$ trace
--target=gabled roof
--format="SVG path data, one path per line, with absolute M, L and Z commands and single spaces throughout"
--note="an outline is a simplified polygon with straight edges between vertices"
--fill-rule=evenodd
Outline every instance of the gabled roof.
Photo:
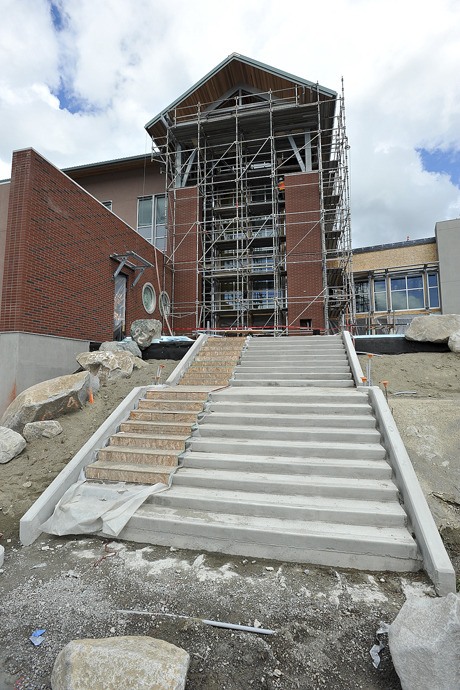
M 144 126 L 151 135 L 156 124 L 160 122 L 172 111 L 179 108 L 184 111 L 194 108 L 199 105 L 205 106 L 217 101 L 238 85 L 248 86 L 261 93 L 278 92 L 298 86 L 309 92 L 317 98 L 316 93 L 323 99 L 336 99 L 336 92 L 320 85 L 236 53 L 232 53 L 224 60 Z

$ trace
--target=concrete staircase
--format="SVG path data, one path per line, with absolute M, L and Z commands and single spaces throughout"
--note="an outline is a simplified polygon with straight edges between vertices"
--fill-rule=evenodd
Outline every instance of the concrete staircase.
M 234 374 L 233 386 L 210 393 L 210 400 L 181 457 L 184 466 L 176 473 L 170 490 L 150 498 L 131 518 L 119 537 L 136 541 L 264 558 L 375 570 L 407 571 L 421 569 L 422 563 L 397 491 L 366 392 L 354 388 L 340 337 L 300 338 L 251 340 Z M 218 355 L 219 345 L 211 354 Z
M 266 338 L 252 339 L 249 346 L 243 354 L 234 378 L 233 385 L 240 386 L 305 386 L 342 388 L 354 386 L 343 343 L 340 336 L 303 336 L 286 338 Z

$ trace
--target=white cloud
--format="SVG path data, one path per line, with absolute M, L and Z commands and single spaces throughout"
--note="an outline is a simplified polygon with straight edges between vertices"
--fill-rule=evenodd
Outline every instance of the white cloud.
M 232 52 L 236 51 L 337 90 L 344 75 L 351 167 L 352 216 L 354 245 L 430 236 L 436 221 L 460 214 L 460 190 L 445 176 L 424 172 L 417 148 L 460 149 L 460 81 L 456 75 L 460 59 L 460 6 L 456 0 L 333 0 L 327 3 L 299 0 L 284 4 L 274 0 L 234 0 L 225 4 L 211 0 L 178 0 L 168 4 L 153 0 L 54 0 L 64 20 L 61 31 L 54 30 L 49 2 L 42 0 L 0 0 L 0 120 L 3 124 L 0 136 L 0 175 L 7 176 L 12 149 L 33 146 L 56 164 L 64 166 L 140 153 L 149 148 L 142 125 Z M 74 98 L 73 106 L 80 104 L 82 111 L 73 113 L 60 109 L 56 94 Z

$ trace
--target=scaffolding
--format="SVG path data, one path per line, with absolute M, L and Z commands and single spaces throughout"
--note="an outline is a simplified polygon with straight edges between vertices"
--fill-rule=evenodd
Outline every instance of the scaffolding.
M 172 304 L 175 330 L 181 331 L 181 319 L 189 319 L 194 315 L 196 330 L 257 329 L 279 334 L 301 331 L 309 332 L 309 314 L 311 306 L 320 304 L 324 315 L 324 332 L 333 333 L 354 320 L 348 173 L 348 144 L 345 127 L 344 93 L 326 98 L 323 93 L 293 84 L 291 88 L 276 91 L 258 92 L 239 87 L 216 102 L 173 107 L 162 116 L 166 136 L 152 136 L 155 153 L 164 162 L 170 239 L 168 260 L 173 272 Z M 305 274 L 319 262 L 322 275 L 321 288 L 313 293 L 288 289 L 291 271 L 300 263 Z M 178 271 L 196 272 L 194 300 L 176 300 L 174 281 Z M 294 182 L 297 198 L 318 195 L 318 207 L 301 213 L 286 205 L 287 185 Z M 196 191 L 193 223 L 179 218 L 178 203 L 187 188 Z M 196 241 L 194 256 L 183 257 L 181 249 L 193 233 Z M 306 249 L 309 237 L 320 230 L 321 248 Z M 294 244 L 286 242 L 286 227 L 299 238 Z

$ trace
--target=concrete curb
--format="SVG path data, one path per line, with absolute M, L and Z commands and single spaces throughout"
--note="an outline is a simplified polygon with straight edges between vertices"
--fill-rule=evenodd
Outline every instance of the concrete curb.
M 362 379 L 364 376 L 350 333 L 345 330 L 342 333 L 342 337 L 348 358 L 354 382 L 356 386 L 362 386 Z
M 384 395 L 380 388 L 376 386 L 361 387 L 361 391 L 368 391 L 370 403 L 374 411 L 388 456 L 395 476 L 395 480 L 403 499 L 404 507 L 409 517 L 416 540 L 422 555 L 425 570 L 431 579 L 439 596 L 444 596 L 451 592 L 456 593 L 456 575 L 440 536 L 415 472 Z
M 175 386 L 185 374 L 193 362 L 196 356 L 205 344 L 208 338 L 208 334 L 201 334 L 189 350 L 179 362 L 164 384 L 170 386 Z
M 29 509 L 21 519 L 19 534 L 21 543 L 25 546 L 32 544 L 41 534 L 41 526 L 52 514 L 57 503 L 71 485 L 78 480 L 81 470 L 88 464 L 94 460 L 95 453 L 104 446 L 108 438 L 116 432 L 120 423 L 125 420 L 147 389 L 151 390 L 152 386 L 135 387 L 77 453 Z
M 1 544 L 0 546 L 0 568 L 3 564 L 4 560 L 4 548 Z

